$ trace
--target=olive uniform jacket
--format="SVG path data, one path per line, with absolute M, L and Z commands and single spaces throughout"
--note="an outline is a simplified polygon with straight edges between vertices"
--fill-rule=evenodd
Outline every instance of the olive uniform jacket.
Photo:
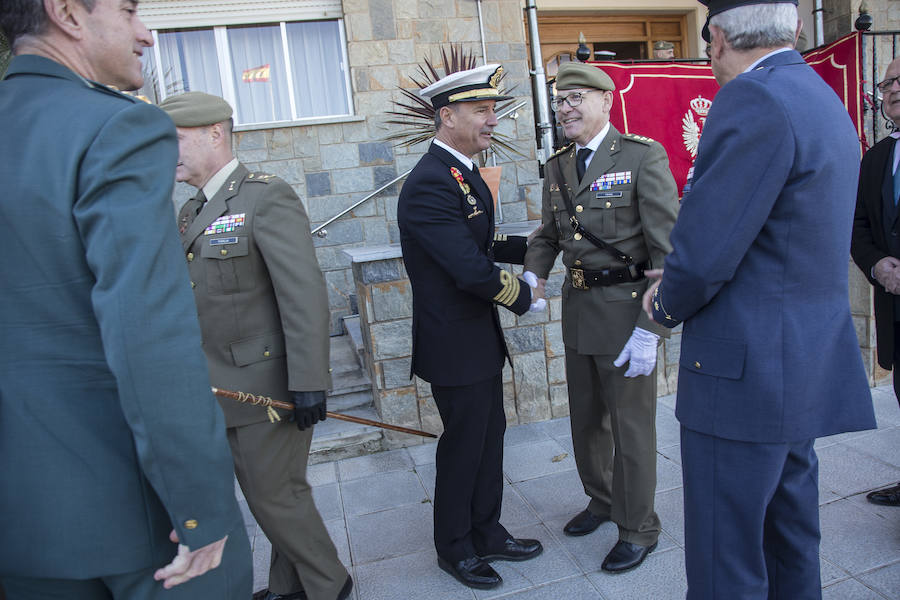
M 196 302 L 212 384 L 220 388 L 269 396 L 277 400 L 290 401 L 289 391 L 320 391 L 330 388 L 329 361 L 329 312 L 325 281 L 316 259 L 308 219 L 299 197 L 287 183 L 272 175 L 250 172 L 240 164 L 194 218 L 199 205 L 195 199 L 187 202 L 179 212 L 178 222 Z M 223 398 L 222 403 L 228 428 L 267 420 L 265 409 Z
M 545 170 L 542 213 L 543 228 L 528 247 L 524 268 L 533 272 L 540 278 L 546 278 L 559 252 L 566 267 L 593 270 L 622 268 L 625 264 L 608 251 L 597 247 L 584 237 L 576 241 L 560 188 L 568 181 L 570 197 L 578 219 L 586 229 L 605 242 L 633 257 L 635 264 L 649 261 L 649 268 L 662 268 L 665 255 L 670 251 L 669 234 L 674 225 L 678 209 L 677 188 L 669 168 L 667 154 L 659 143 L 644 137 L 621 133 L 613 125 L 598 147 L 579 184 L 576 172 L 575 144 L 568 145 L 550 159 Z M 618 355 L 636 326 L 668 338 L 668 330 L 652 322 L 641 308 L 642 296 L 648 284 L 646 279 L 607 286 L 596 286 L 586 290 L 574 289 L 568 272 L 562 291 L 562 323 L 564 344 L 579 354 L 594 355 Z M 565 181 L 559 181 L 553 162 L 557 162 Z
M 517 314 L 523 314 L 529 310 L 531 293 L 528 285 L 495 265 L 494 261 L 522 264 L 527 240 L 523 236 L 497 237 L 494 232 L 494 213 L 491 193 L 484 181 L 443 148 L 433 143 L 404 183 L 398 202 L 398 219 L 404 263 L 413 289 L 413 346 L 412 371 L 427 382 L 442 386 L 459 386 L 477 383 L 500 373 L 508 354 L 496 306 L 501 305 Z
M 244 535 L 241 516 L 234 496 L 232 466 L 221 413 L 211 393 L 189 281 L 172 222 L 171 191 L 178 151 L 174 125 L 160 109 L 90 82 L 52 60 L 34 55 L 15 56 L 0 87 L 0 186 L 0 420 L 0 576 L 86 579 L 164 566 L 178 550 L 168 537 L 174 527 L 181 541 L 195 550 L 227 535 Z

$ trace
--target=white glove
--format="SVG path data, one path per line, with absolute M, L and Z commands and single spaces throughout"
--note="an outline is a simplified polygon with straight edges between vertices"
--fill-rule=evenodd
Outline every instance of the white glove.
M 538 278 L 532 271 L 525 271 L 523 274 L 523 278 L 529 285 L 533 289 L 537 288 L 538 284 Z M 539 312 L 545 310 L 546 306 L 546 300 L 543 298 L 539 298 L 538 300 L 530 305 L 529 312 Z
M 629 366 L 625 374 L 626 377 L 636 377 L 640 375 L 650 375 L 656 364 L 658 335 L 636 326 L 633 332 L 620 353 L 613 363 L 615 367 L 622 367 L 628 360 Z

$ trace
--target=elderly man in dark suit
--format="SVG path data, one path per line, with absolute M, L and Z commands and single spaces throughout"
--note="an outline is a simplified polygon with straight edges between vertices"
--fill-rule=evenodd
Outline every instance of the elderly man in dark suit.
M 503 99 L 496 86 L 503 69 L 495 64 L 451 74 L 421 91 L 422 96 L 430 100 L 437 113 L 436 138 L 403 185 L 397 208 L 403 257 L 413 290 L 413 373 L 429 382 L 445 428 L 437 447 L 434 513 L 434 534 L 439 566 L 469 587 L 493 588 L 503 581 L 487 560 L 526 560 L 543 551 L 539 541 L 513 538 L 499 522 L 502 498 L 502 450 L 506 421 L 503 406 L 501 370 L 508 356 L 496 305 L 523 315 L 532 303 L 532 289 L 524 282 L 496 266 L 494 261 L 522 264 L 527 238 L 495 239 L 493 198 L 470 157 L 489 146 L 497 121 L 493 104 Z
M 685 514 L 685 553 L 689 600 L 731 598 L 820 598 L 818 490 L 818 466 L 813 444 L 816 437 L 875 427 L 873 408 L 849 307 L 847 258 L 849 251 L 859 143 L 852 123 L 841 101 L 793 48 L 800 25 L 795 1 L 710 0 L 707 39 L 711 39 L 712 70 L 721 86 L 709 113 L 694 170 L 693 187 L 684 198 L 661 279 L 645 294 L 645 307 L 657 322 L 670 327 L 683 322 L 676 414 L 680 421 Z
M 638 566 L 657 545 L 661 523 L 654 509 L 656 482 L 656 365 L 658 338 L 669 336 L 669 330 L 651 321 L 641 309 L 641 298 L 649 283 L 642 271 L 663 265 L 664 256 L 671 250 L 668 238 L 678 211 L 677 189 L 662 145 L 641 135 L 621 134 L 609 121 L 614 85 L 607 73 L 592 65 L 565 62 L 559 69 L 553 105 L 571 143 L 548 161 L 544 183 L 542 217 L 544 226 L 528 249 L 525 262 L 526 275 L 546 278 L 559 252 L 568 271 L 562 292 L 562 324 L 573 442 L 578 472 L 590 503 L 565 525 L 565 535 L 586 535 L 610 519 L 617 524 L 619 538 L 600 567 L 607 572 L 622 572 Z
M 173 227 L 170 200 L 177 150 L 174 126 L 162 111 L 101 84 L 132 90 L 142 85 L 140 55 L 153 41 L 135 13 L 135 2 L 119 0 L 4 0 L 0 6 L 0 25 L 14 46 L 15 56 L 0 87 L 0 182 L 5 190 L 0 195 L 0 399 L 0 577 L 9 600 L 63 599 L 247 599 L 251 590 L 252 574 L 249 544 L 235 498 L 222 415 L 211 394 L 187 274 Z
M 863 158 L 860 170 L 856 212 L 854 220 L 851 253 L 853 259 L 874 287 L 874 301 L 878 363 L 885 369 L 892 370 L 895 395 L 900 402 L 900 346 L 897 342 L 900 329 L 900 233 L 898 229 L 898 199 L 900 195 L 900 174 L 898 168 L 900 152 L 897 148 L 900 132 L 895 132 L 872 147 Z M 884 79 L 877 85 L 883 96 L 883 113 L 900 128 L 900 59 L 896 59 L 887 66 Z M 900 484 L 871 492 L 866 496 L 871 503 L 900 507 Z
M 286 421 L 271 424 L 264 409 L 223 399 L 228 438 L 234 458 L 235 472 L 251 510 L 272 545 L 268 590 L 260 591 L 253 597 L 268 600 L 344 600 L 351 592 L 352 580 L 340 561 L 312 497 L 305 475 L 314 424 L 326 416 L 326 389 L 330 387 L 329 360 L 328 305 L 325 282 L 316 259 L 308 218 L 298 196 L 286 182 L 270 174 L 249 172 L 232 154 L 232 107 L 222 98 L 201 92 L 190 92 L 168 98 L 160 105 L 174 120 L 179 138 L 179 159 L 175 177 L 199 189 L 197 195 L 183 206 L 177 219 L 192 285 L 213 385 L 293 401 L 295 408 L 290 416 L 296 426 Z

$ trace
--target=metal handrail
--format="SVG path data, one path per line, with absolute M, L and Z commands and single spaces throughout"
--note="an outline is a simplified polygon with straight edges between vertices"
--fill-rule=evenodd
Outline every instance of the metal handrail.
M 412 169 L 410 169 L 386 183 L 357 202 L 329 219 L 313 229 L 310 233 L 322 238 L 327 237 L 327 232 L 326 227 L 337 220 L 377 195 L 389 187 L 405 178 L 411 173 Z M 528 103 L 525 99 L 498 115 L 498 120 L 508 116 L 515 119 L 518 115 L 512 116 L 517 110 Z

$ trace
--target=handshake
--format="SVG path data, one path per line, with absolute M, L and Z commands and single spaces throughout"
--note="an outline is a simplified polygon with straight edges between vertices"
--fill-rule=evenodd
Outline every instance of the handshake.
M 530 312 L 539 312 L 545 309 L 547 304 L 545 287 L 546 283 L 546 279 L 538 279 L 536 275 L 530 271 L 525 271 L 521 278 L 531 287 L 532 295 L 531 305 L 529 309 Z

